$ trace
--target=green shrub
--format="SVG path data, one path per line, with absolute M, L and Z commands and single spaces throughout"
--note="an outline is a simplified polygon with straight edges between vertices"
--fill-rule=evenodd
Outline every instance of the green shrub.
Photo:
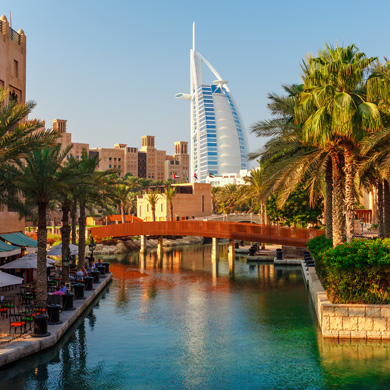
M 332 303 L 352 303 L 375 304 L 386 304 L 390 303 L 390 239 L 382 240 L 354 240 L 350 243 L 346 243 L 322 252 L 322 264 L 326 273 L 326 281 L 325 285 L 328 297 Z
M 316 259 L 320 257 L 320 253 L 321 253 L 328 249 L 333 247 L 333 244 L 331 239 L 327 239 L 325 235 L 315 237 L 308 242 L 308 248 L 313 257 Z
M 332 239 L 327 239 L 325 235 L 321 235 L 309 241 L 308 248 L 310 252 L 315 260 L 315 266 L 316 272 L 325 290 L 327 286 L 327 273 L 322 260 L 322 256 L 323 252 L 333 247 Z

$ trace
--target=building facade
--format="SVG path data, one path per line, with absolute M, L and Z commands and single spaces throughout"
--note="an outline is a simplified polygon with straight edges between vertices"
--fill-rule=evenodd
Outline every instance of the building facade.
M 210 183 L 213 187 L 221 187 L 230 184 L 240 185 L 244 185 L 246 184 L 245 179 L 245 177 L 250 176 L 251 171 L 247 170 L 240 170 L 240 172 L 236 173 L 230 173 L 224 174 L 221 176 L 210 177 L 210 176 L 206 178 L 206 183 Z
M 193 40 L 193 47 L 190 51 L 190 94 L 178 93 L 175 98 L 190 100 L 191 108 L 191 176 L 193 181 L 205 182 L 210 173 L 219 176 L 231 172 L 238 172 L 242 169 L 248 169 L 248 144 L 244 125 L 237 106 L 227 85 L 228 81 L 224 80 L 211 64 L 195 49 L 195 25 L 194 23 Z M 211 85 L 203 81 L 203 65 L 207 66 L 217 79 Z
M 208 216 L 212 214 L 211 193 L 211 184 L 195 183 L 189 183 L 187 184 L 173 184 L 172 186 L 176 188 L 176 193 L 173 198 L 173 220 L 184 220 Z M 155 207 L 155 221 L 167 221 L 171 220 L 171 212 L 169 203 L 164 195 L 164 187 L 157 187 L 160 193 L 158 200 Z M 152 211 L 151 206 L 147 200 L 148 196 L 146 193 L 137 197 L 137 216 L 144 221 L 152 221 Z
M 9 89 L 9 99 L 21 103 L 25 103 L 26 99 L 26 45 L 27 43 L 26 36 L 21 29 L 17 32 L 11 28 L 6 17 L 3 14 L 0 18 L 0 89 Z M 24 231 L 25 222 L 24 218 L 19 220 L 19 214 L 5 205 L 0 205 L 0 233 L 11 233 Z
M 102 171 L 110 169 L 117 169 L 119 172 L 119 176 L 123 177 L 127 174 L 153 180 L 166 180 L 170 179 L 174 180 L 175 176 L 180 178 L 180 182 L 189 182 L 189 166 L 188 143 L 181 141 L 175 142 L 175 155 L 167 155 L 165 150 L 158 150 L 155 146 L 155 136 L 142 136 L 142 146 L 140 150 L 135 147 L 128 147 L 127 144 L 115 144 L 113 148 L 90 148 L 89 144 L 72 142 L 72 134 L 67 131 L 67 120 L 59 119 L 52 120 L 52 128 L 60 133 L 59 141 L 64 149 L 70 145 L 74 145 L 69 153 L 77 159 L 81 158 L 83 151 L 87 152 L 90 156 L 97 156 L 99 163 L 97 169 Z

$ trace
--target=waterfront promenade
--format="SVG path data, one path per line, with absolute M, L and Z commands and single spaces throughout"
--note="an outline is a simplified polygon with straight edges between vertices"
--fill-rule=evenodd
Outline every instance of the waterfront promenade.
M 0 367 L 5 366 L 32 354 L 39 352 L 55 345 L 72 325 L 83 313 L 87 308 L 105 289 L 112 279 L 112 274 L 109 273 L 101 277 L 99 284 L 94 284 L 94 290 L 84 292 L 85 299 L 74 300 L 74 306 L 75 310 L 69 311 L 62 311 L 60 316 L 61 324 L 48 326 L 48 331 L 51 336 L 43 337 L 32 337 L 28 334 L 17 338 L 10 342 L 0 346 Z M 7 327 L 4 329 L 0 329 L 1 332 L 8 332 L 9 322 L 9 318 L 4 321 L 2 321 L 0 325 Z

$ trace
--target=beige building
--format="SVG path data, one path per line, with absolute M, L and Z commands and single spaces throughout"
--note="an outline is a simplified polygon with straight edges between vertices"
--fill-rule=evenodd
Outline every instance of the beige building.
M 19 103 L 25 103 L 26 99 L 26 37 L 22 29 L 17 32 L 10 27 L 6 17 L 3 14 L 0 18 L 0 89 L 4 88 L 9 89 L 9 98 Z M 19 219 L 19 214 L 9 209 L 4 205 L 0 205 L 0 233 L 11 233 L 24 231 L 25 222 L 24 219 Z
M 154 180 L 164 180 L 164 172 L 166 156 L 166 152 L 155 148 L 155 136 L 142 136 L 142 146 L 140 151 L 146 153 L 146 178 Z
M 166 156 L 164 174 L 164 180 L 174 179 L 175 176 L 178 177 L 180 182 L 189 182 L 189 161 L 188 146 L 188 142 L 179 141 L 175 143 L 175 154 L 172 156 Z
M 211 215 L 212 211 L 211 198 L 211 184 L 195 183 L 187 183 L 185 184 L 172 184 L 176 189 L 176 193 L 173 199 L 173 214 L 174 220 L 185 220 L 200 217 L 205 217 Z M 170 221 L 170 205 L 165 196 L 164 195 L 164 187 L 157 187 L 160 193 L 155 211 L 155 221 Z M 144 194 L 138 197 L 137 202 L 137 216 L 145 221 L 152 221 L 152 209 L 147 199 L 148 195 Z
M 129 173 L 134 176 L 142 177 L 154 180 L 162 180 L 174 179 L 174 175 L 180 178 L 179 182 L 188 182 L 189 166 L 188 143 L 181 141 L 175 142 L 175 154 L 172 156 L 166 155 L 166 151 L 155 149 L 155 136 L 143 136 L 141 149 L 134 147 L 128 147 L 127 144 L 115 144 L 113 148 L 89 148 L 89 144 L 72 142 L 72 134 L 67 131 L 67 120 L 59 119 L 52 120 L 52 128 L 60 133 L 59 142 L 64 148 L 72 144 L 74 145 L 69 154 L 74 156 L 76 159 L 81 157 L 84 150 L 91 156 L 97 156 L 99 161 L 98 169 L 103 171 L 110 169 L 115 169 L 119 170 L 119 175 L 122 177 Z

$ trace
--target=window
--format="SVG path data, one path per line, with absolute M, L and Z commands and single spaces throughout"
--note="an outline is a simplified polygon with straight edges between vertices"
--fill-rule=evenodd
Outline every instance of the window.
M 119 164 L 118 166 L 119 170 L 121 167 Z
M 109 165 L 109 168 L 111 168 L 111 165 Z
M 121 161 L 121 158 L 118 158 L 118 161 Z
M 141 217 L 141 211 L 142 209 L 140 205 L 139 210 L 139 217 Z
M 17 79 L 18 77 L 18 61 L 14 60 L 14 75 Z
M 161 212 L 163 212 L 163 204 L 161 204 Z
M 149 212 L 149 204 L 147 204 L 147 212 Z
M 113 158 L 109 157 L 109 161 L 113 160 L 111 159 Z

